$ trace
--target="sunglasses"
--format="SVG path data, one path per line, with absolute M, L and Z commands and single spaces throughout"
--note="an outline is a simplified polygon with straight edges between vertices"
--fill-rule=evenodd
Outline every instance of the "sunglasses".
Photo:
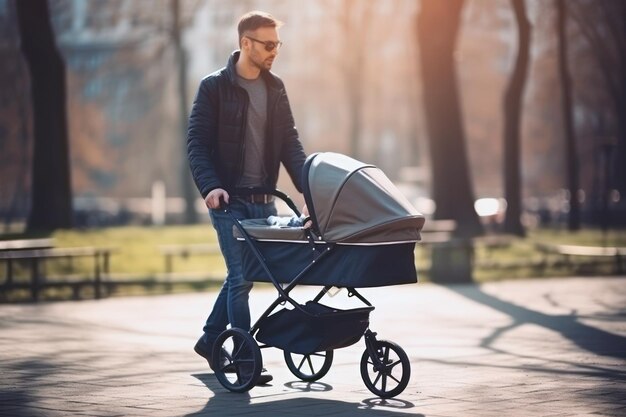
M 279 50 L 283 43 L 280 41 L 275 42 L 273 41 L 263 41 L 253 38 L 249 36 L 244 36 L 247 38 L 255 42 L 257 42 L 263 44 L 266 51 L 269 52 L 273 51 L 274 49 Z

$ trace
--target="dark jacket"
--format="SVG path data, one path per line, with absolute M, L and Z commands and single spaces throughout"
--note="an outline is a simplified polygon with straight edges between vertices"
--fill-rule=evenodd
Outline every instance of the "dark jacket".
M 235 51 L 231 56 L 226 67 L 202 79 L 189 119 L 187 140 L 188 156 L 193 179 L 203 198 L 213 189 L 222 188 L 232 194 L 242 175 L 244 156 L 244 142 L 249 98 L 247 92 L 237 84 L 235 64 L 239 57 L 239 51 Z M 299 139 L 283 82 L 269 71 L 262 71 L 261 75 L 268 86 L 267 129 L 264 157 L 264 165 L 268 176 L 264 188 L 275 189 L 280 165 L 282 161 L 298 191 L 302 192 L 302 167 L 306 157 Z

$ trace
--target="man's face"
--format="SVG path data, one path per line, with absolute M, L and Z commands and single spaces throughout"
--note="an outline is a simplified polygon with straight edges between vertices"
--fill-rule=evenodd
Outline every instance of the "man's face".
M 251 62 L 257 67 L 262 70 L 270 70 L 275 59 L 278 54 L 279 47 L 275 47 L 270 51 L 266 51 L 266 42 L 270 42 L 268 46 L 276 46 L 279 42 L 279 37 L 277 28 L 267 27 L 263 27 L 244 35 L 242 42 L 242 46 L 246 51 Z

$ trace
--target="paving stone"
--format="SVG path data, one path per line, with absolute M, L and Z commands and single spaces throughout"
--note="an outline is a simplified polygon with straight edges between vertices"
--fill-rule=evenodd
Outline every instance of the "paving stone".
M 216 292 L 0 306 L 0 417 L 106 416 L 355 416 L 359 417 L 456 416 L 535 416 L 626 415 L 626 277 L 569 278 L 561 279 L 514 280 L 480 285 L 443 286 L 426 284 L 360 290 L 376 308 L 370 316 L 370 327 L 382 338 L 401 345 L 411 360 L 412 377 L 405 391 L 395 399 L 381 400 L 368 391 L 361 380 L 359 364 L 364 342 L 336 351 L 334 363 L 327 376 L 315 383 L 300 382 L 287 370 L 281 350 L 263 349 L 263 364 L 275 376 L 271 384 L 236 395 L 220 386 L 205 362 L 192 351 Z M 277 295 L 268 286 L 255 289 L 251 296 L 252 315 L 257 318 Z M 348 300 L 344 293 L 324 302 L 343 308 L 354 307 L 355 299 Z M 313 297 L 319 289 L 300 287 L 291 295 L 304 301 Z

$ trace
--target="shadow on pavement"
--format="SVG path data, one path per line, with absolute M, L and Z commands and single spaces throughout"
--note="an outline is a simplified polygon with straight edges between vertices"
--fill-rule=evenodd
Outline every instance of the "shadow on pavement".
M 447 286 L 446 288 L 453 291 L 462 296 L 506 314 L 513 319 L 513 323 L 497 330 L 481 342 L 481 347 L 494 350 L 492 346 L 494 341 L 505 332 L 525 324 L 534 324 L 556 332 L 582 349 L 599 356 L 604 356 L 622 359 L 626 359 L 626 337 L 603 330 L 586 324 L 580 321 L 580 317 L 573 311 L 567 315 L 550 315 L 508 302 L 484 292 L 480 286 L 464 286 Z M 614 321 L 622 321 L 626 323 L 626 316 L 623 311 L 617 310 L 612 314 L 610 319 Z M 615 378 L 626 379 L 626 373 L 616 372 Z
M 49 410 L 37 404 L 37 398 L 35 391 L 41 383 L 40 379 L 41 373 L 54 372 L 54 366 L 42 360 L 32 360 L 6 366 L 0 367 L 0 417 L 44 417 L 48 415 Z
M 604 312 L 586 316 L 579 316 L 575 310 L 566 315 L 551 315 L 509 302 L 487 293 L 479 285 L 459 285 L 443 287 L 473 301 L 510 316 L 513 322 L 497 329 L 480 341 L 479 346 L 498 354 L 510 356 L 523 361 L 491 363 L 476 362 L 469 360 L 441 359 L 432 359 L 428 361 L 454 367 L 476 367 L 518 369 L 528 375 L 537 374 L 553 374 L 585 379 L 591 383 L 591 387 L 582 389 L 578 395 L 587 397 L 594 401 L 606 403 L 610 414 L 615 413 L 614 405 L 623 403 L 626 394 L 623 385 L 626 380 L 626 370 L 623 365 L 626 354 L 626 337 L 606 331 L 583 323 L 581 319 L 592 319 L 604 321 L 626 323 L 626 306 L 611 306 L 603 305 Z M 586 360 L 552 358 L 548 361 L 541 361 L 545 358 L 530 353 L 520 354 L 496 347 L 497 340 L 507 332 L 526 324 L 537 325 L 555 332 L 582 350 L 597 356 L 609 358 L 608 360 L 596 360 L 592 357 Z M 554 305 L 557 305 L 549 293 L 542 296 Z
M 259 403 L 251 403 L 250 393 L 237 394 L 226 391 L 211 373 L 192 375 L 205 384 L 208 389 L 214 393 L 202 410 L 187 415 L 187 417 L 214 416 L 238 416 L 251 415 L 270 416 L 293 415 L 321 416 L 330 415 L 337 417 L 381 417 L 385 416 L 404 417 L 424 417 L 424 414 L 409 414 L 396 411 L 396 410 L 414 408 L 413 404 L 406 401 L 395 399 L 384 400 L 379 398 L 368 398 L 359 403 L 353 403 L 334 400 L 327 400 L 316 398 L 299 398 L 279 399 L 281 394 L 276 395 L 276 400 Z M 285 383 L 285 387 L 306 392 L 325 392 L 334 389 L 330 385 L 318 382 L 310 383 L 299 381 Z M 394 411 L 380 409 L 376 407 L 385 407 Z M 284 395 L 293 395 L 292 390 Z
M 29 406 L 29 404 L 33 404 L 33 398 L 28 391 L 18 390 L 8 390 L 0 389 L 0 416 L 5 417 L 45 417 L 45 410 L 40 410 Z

